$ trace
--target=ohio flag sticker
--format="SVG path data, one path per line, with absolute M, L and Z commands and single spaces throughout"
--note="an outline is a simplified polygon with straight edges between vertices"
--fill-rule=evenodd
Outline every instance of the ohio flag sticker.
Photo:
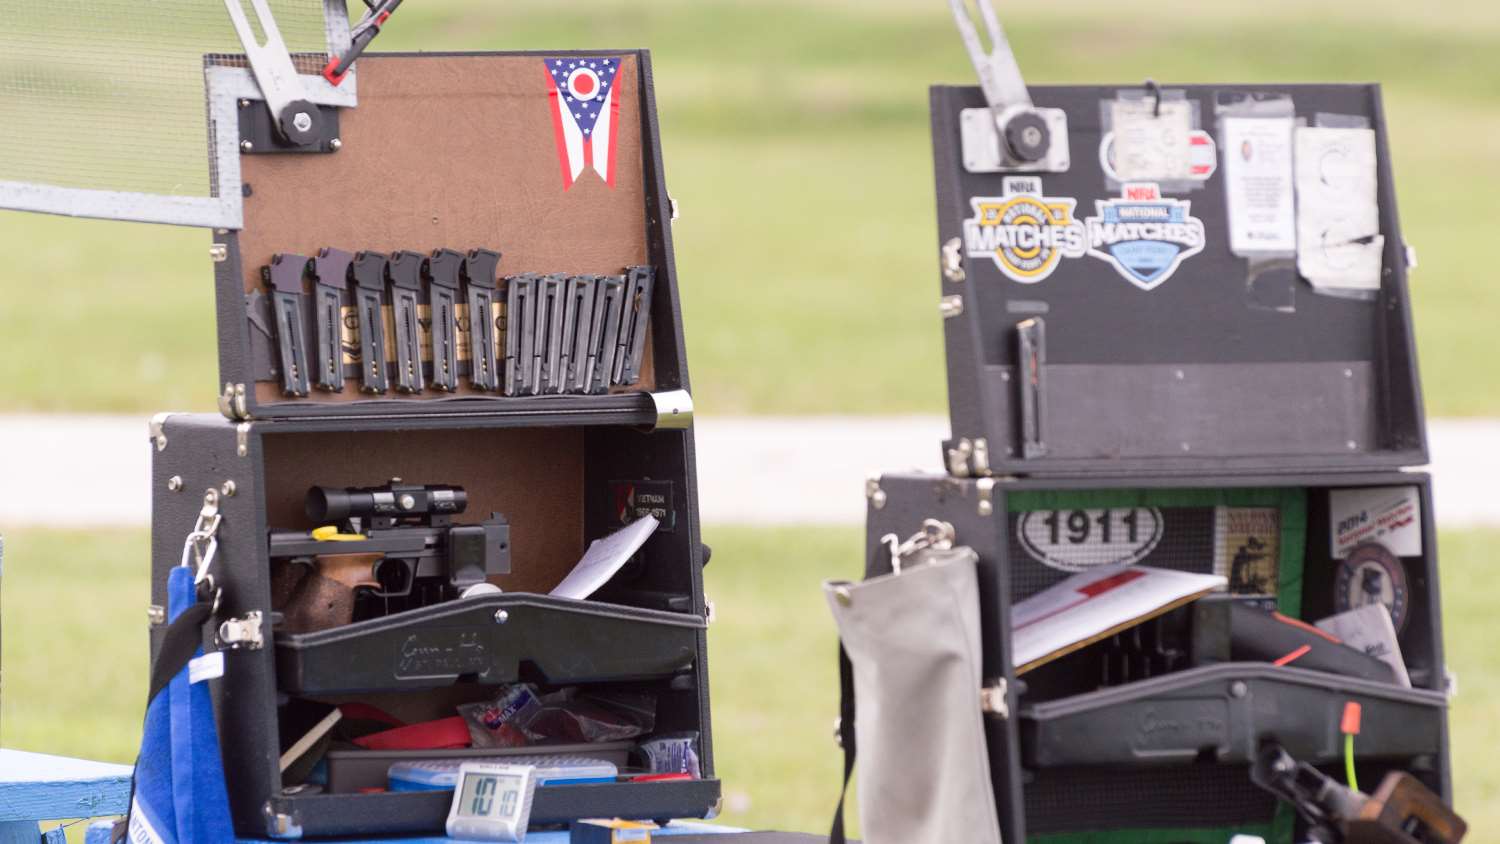
M 621 59 L 616 57 L 545 58 L 557 148 L 565 190 L 573 185 L 586 169 L 591 169 L 611 187 L 615 185 L 615 152 L 618 122 L 619 100 L 614 90 Z

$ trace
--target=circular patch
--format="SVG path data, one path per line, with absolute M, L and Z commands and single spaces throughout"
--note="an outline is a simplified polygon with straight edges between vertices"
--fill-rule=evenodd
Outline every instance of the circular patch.
M 584 101 L 591 100 L 598 96 L 600 88 L 600 80 L 596 72 L 586 67 L 581 67 L 570 72 L 567 81 L 568 94 L 577 100 Z
M 1340 564 L 1336 576 L 1334 600 L 1336 609 L 1341 612 L 1380 602 L 1389 610 L 1394 627 L 1398 633 L 1403 630 L 1409 614 L 1409 593 L 1406 573 L 1400 559 L 1382 545 L 1369 541 L 1354 547 Z

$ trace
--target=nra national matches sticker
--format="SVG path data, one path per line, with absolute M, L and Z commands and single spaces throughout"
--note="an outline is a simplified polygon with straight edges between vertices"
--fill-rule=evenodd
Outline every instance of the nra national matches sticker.
M 1109 262 L 1128 281 L 1142 290 L 1153 290 L 1172 276 L 1185 259 L 1201 252 L 1205 243 L 1205 230 L 1202 221 L 1190 215 L 1190 201 L 1164 197 L 1156 183 L 1133 183 L 1122 186 L 1122 197 L 1095 201 L 1098 215 L 1086 219 L 1089 242 L 1088 254 Z
M 1003 196 L 970 198 L 974 216 L 964 222 L 965 251 L 969 258 L 990 258 L 1006 276 L 1019 283 L 1034 284 L 1049 277 L 1063 258 L 1079 258 L 1087 252 L 1087 234 L 1083 223 L 1074 217 L 1076 199 L 1043 196 L 1041 178 L 1029 176 L 1013 176 L 1003 179 Z

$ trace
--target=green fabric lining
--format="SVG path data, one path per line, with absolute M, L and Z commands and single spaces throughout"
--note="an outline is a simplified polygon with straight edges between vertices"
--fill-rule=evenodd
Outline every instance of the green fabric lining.
M 1239 834 L 1259 836 L 1269 844 L 1293 844 L 1296 819 L 1295 813 L 1288 804 L 1279 801 L 1271 822 L 1232 827 L 1180 828 L 1176 829 L 1154 828 L 1106 830 L 1028 835 L 1026 844 L 1227 844 L 1232 837 Z
M 1276 507 L 1281 517 L 1277 601 L 1279 612 L 1300 619 L 1307 532 L 1306 489 L 1272 487 L 1267 488 L 1201 488 L 1057 490 L 1020 490 L 1006 493 L 1007 512 L 1101 508 L 1144 507 Z

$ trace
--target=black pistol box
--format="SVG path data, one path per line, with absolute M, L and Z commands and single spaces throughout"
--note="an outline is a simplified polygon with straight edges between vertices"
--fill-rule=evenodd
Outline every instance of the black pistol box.
M 466 758 L 536 754 L 602 762 L 614 775 L 539 786 L 530 818 L 541 825 L 602 816 L 656 821 L 713 815 L 721 797 L 711 750 L 702 569 L 709 553 L 700 538 L 691 405 L 648 53 L 369 54 L 359 61 L 358 106 L 338 109 L 337 142 L 299 153 L 242 144 L 245 228 L 214 232 L 223 414 L 164 414 L 153 420 L 153 604 L 164 605 L 167 571 L 212 545 L 205 571 L 217 606 L 205 643 L 226 652 L 223 677 L 211 681 L 233 817 L 240 836 L 285 838 L 442 832 L 451 797 L 440 774 Z M 562 278 L 579 301 L 634 280 L 636 295 L 610 307 L 611 327 L 586 308 L 514 309 L 510 280 Z M 374 721 L 387 728 L 424 724 L 428 742 L 398 745 L 366 740 Z M 528 389 L 512 389 L 513 353 L 526 337 Z M 653 749 L 666 743 L 688 764 L 664 771 Z M 568 377 L 564 360 L 602 372 Z M 535 717 L 500 702 L 525 696 Z M 433 789 L 412 790 L 415 769 Z
M 1447 800 L 1452 794 L 1436 544 L 1430 479 L 1408 468 L 1426 463 L 1425 429 L 1406 280 L 1409 255 L 1400 233 L 1379 89 L 1369 85 L 1033 86 L 1030 106 L 1051 132 L 1052 152 L 1014 167 L 996 160 L 996 121 L 1004 118 L 976 88 L 938 86 L 931 93 L 938 222 L 935 268 L 941 293 L 952 437 L 941 446 L 946 475 L 878 474 L 867 482 L 867 577 L 891 572 L 890 546 L 936 519 L 954 527 L 954 542 L 978 551 L 990 769 L 1005 840 L 1220 841 L 1245 831 L 1279 842 L 1301 841 L 1296 813 L 1251 781 L 1250 767 L 1268 743 L 1341 778 L 1347 761 L 1368 786 L 1390 771 L 1408 772 Z M 1014 606 L 1073 575 L 1117 563 L 1223 576 L 1225 586 L 1197 602 L 1040 664 L 1013 665 Z M 1298 666 L 1295 652 L 1280 660 L 1252 661 L 1212 610 L 1247 605 L 1300 627 L 1374 603 L 1388 609 L 1399 657 L 1381 682 Z M 1308 233 L 1326 180 L 1347 180 L 1364 199 L 1361 234 Z M 1348 760 L 1341 716 L 1354 705 L 1364 714 Z

